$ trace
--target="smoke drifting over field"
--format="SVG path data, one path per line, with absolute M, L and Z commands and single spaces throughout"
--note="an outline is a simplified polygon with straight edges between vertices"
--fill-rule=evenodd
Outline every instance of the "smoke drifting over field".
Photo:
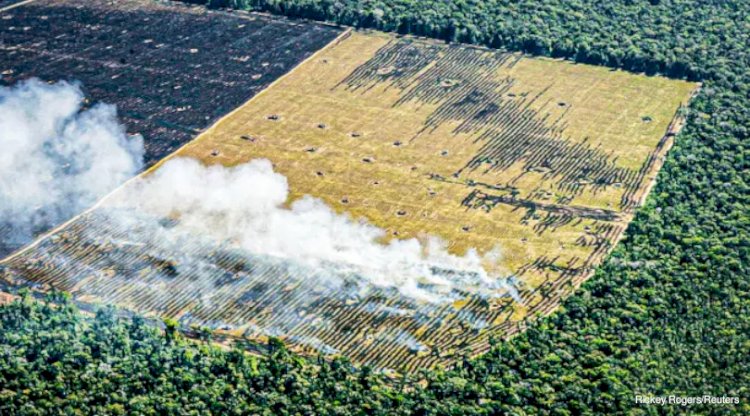
M 236 247 L 254 259 L 265 258 L 287 270 L 290 283 L 324 288 L 338 296 L 360 296 L 374 288 L 393 290 L 410 299 L 438 303 L 462 297 L 468 292 L 482 294 L 504 287 L 500 279 L 488 275 L 484 266 L 498 263 L 498 250 L 483 256 L 472 250 L 462 256 L 450 254 L 441 240 L 434 238 L 385 241 L 386 231 L 366 222 L 334 211 L 321 200 L 306 195 L 288 205 L 289 189 L 286 177 L 274 171 L 271 162 L 261 159 L 230 168 L 219 166 L 204 166 L 198 160 L 178 158 L 167 162 L 152 174 L 139 179 L 116 193 L 98 209 L 104 216 L 102 221 L 126 232 L 128 240 L 115 243 L 144 247 L 152 256 L 174 258 L 176 277 L 210 299 L 217 267 L 206 256 L 212 247 Z M 88 109 L 82 109 L 83 94 L 77 86 L 62 82 L 52 85 L 33 80 L 0 90 L 0 145 L 0 247 L 15 248 L 29 242 L 34 235 L 81 212 L 142 168 L 143 142 L 140 137 L 129 138 L 118 122 L 115 107 L 101 104 Z M 95 240 L 108 239 L 95 227 L 86 233 Z M 127 274 L 131 265 L 123 263 L 117 268 Z M 161 288 L 154 286 L 142 290 L 158 292 Z
M 141 137 L 128 137 L 124 129 L 119 123 L 113 106 L 99 104 L 89 109 L 82 109 L 83 95 L 78 86 L 63 82 L 50 85 L 35 79 L 9 87 L 0 87 L 0 190 L 0 256 L 15 248 L 29 242 L 33 235 L 65 220 L 91 205 L 99 198 L 139 171 L 142 166 L 143 142 Z
M 159 236 L 148 241 L 174 253 L 174 245 L 184 244 L 186 234 L 207 237 L 214 241 L 231 243 L 254 255 L 266 256 L 287 261 L 310 271 L 308 277 L 323 280 L 326 285 L 334 287 L 354 282 L 360 288 L 376 287 L 396 289 L 404 296 L 430 302 L 446 301 L 452 298 L 454 289 L 477 293 L 496 288 L 499 279 L 488 276 L 483 265 L 497 262 L 497 251 L 483 257 L 473 250 L 462 256 L 451 255 L 440 240 L 433 238 L 422 244 L 418 239 L 394 240 L 384 244 L 385 231 L 368 223 L 335 212 L 321 200 L 306 195 L 286 206 L 289 190 L 286 178 L 275 172 L 269 160 L 255 160 L 235 167 L 205 166 L 193 159 L 178 158 L 168 161 L 153 174 L 136 182 L 107 205 L 119 207 L 121 220 L 132 224 L 133 217 L 122 218 L 122 213 L 137 212 L 140 216 L 145 213 L 163 220 L 151 222 L 157 229 L 137 234 Z

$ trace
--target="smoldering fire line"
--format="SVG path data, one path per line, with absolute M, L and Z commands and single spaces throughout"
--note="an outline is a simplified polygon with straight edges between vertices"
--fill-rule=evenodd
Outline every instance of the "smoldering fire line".
M 252 255 L 283 259 L 311 271 L 311 277 L 357 276 L 360 285 L 397 289 L 403 296 L 427 302 L 443 302 L 456 300 L 455 288 L 465 292 L 487 294 L 499 288 L 501 278 L 486 273 L 499 261 L 499 248 L 483 255 L 472 249 L 462 256 L 449 253 L 444 242 L 434 237 L 421 241 L 417 239 L 382 241 L 387 231 L 370 224 L 365 220 L 338 213 L 318 199 L 306 195 L 287 206 L 289 189 L 286 177 L 274 171 L 269 160 L 255 160 L 230 168 L 218 165 L 206 166 L 193 159 L 177 158 L 168 161 L 152 174 L 142 177 L 125 187 L 105 204 L 114 220 L 139 229 L 139 239 L 149 235 L 160 237 L 141 241 L 150 247 L 168 249 L 172 252 L 190 235 L 208 236 L 215 242 L 228 242 Z M 131 211 L 168 221 L 155 221 L 148 225 L 142 221 L 134 226 Z

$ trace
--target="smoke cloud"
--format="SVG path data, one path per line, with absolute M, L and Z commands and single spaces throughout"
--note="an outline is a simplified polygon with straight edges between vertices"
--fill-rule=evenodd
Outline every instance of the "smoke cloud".
M 149 245 L 185 245 L 185 235 L 201 236 L 222 244 L 229 243 L 252 254 L 278 259 L 311 271 L 308 278 L 327 280 L 326 284 L 340 286 L 342 278 L 350 284 L 353 279 L 361 290 L 369 287 L 397 289 L 401 295 L 421 301 L 444 302 L 459 297 L 456 291 L 475 293 L 491 292 L 503 286 L 502 279 L 487 274 L 486 267 L 496 265 L 499 255 L 497 250 L 483 256 L 470 249 L 463 257 L 448 253 L 444 242 L 436 238 L 397 240 L 383 243 L 386 231 L 365 221 L 337 213 L 322 201 L 307 195 L 288 204 L 289 190 L 286 178 L 273 170 L 271 162 L 261 159 L 230 168 L 219 165 L 205 166 L 193 159 L 177 158 L 168 161 L 154 173 L 129 184 L 125 192 L 118 193 L 107 205 L 114 212 L 137 212 L 140 218 L 145 214 L 160 219 L 149 223 L 159 228 L 145 233 L 159 238 L 149 239 Z M 118 214 L 129 229 L 142 228 L 133 226 L 133 216 L 125 218 Z
M 337 213 L 319 199 L 307 195 L 290 203 L 287 179 L 275 171 L 268 160 L 256 160 L 234 167 L 206 166 L 193 159 L 177 158 L 169 160 L 152 174 L 139 178 L 113 194 L 97 208 L 102 222 L 85 232 L 96 240 L 109 238 L 107 229 L 130 236 L 117 244 L 142 246 L 155 257 L 177 256 L 176 268 L 181 284 L 209 285 L 198 292 L 210 297 L 212 277 L 217 272 L 205 247 L 232 247 L 288 271 L 289 279 L 308 287 L 322 287 L 341 296 L 362 296 L 372 288 L 394 290 L 406 298 L 440 304 L 472 294 L 489 295 L 507 291 L 507 281 L 486 272 L 497 268 L 499 249 L 481 256 L 475 249 L 460 256 L 449 253 L 444 242 L 437 238 L 386 241 L 386 231 L 364 220 Z M 26 244 L 37 234 L 84 210 L 141 169 L 144 151 L 142 137 L 128 137 L 112 106 L 99 104 L 91 108 L 83 109 L 83 94 L 78 86 L 63 82 L 50 85 L 35 79 L 0 90 L 0 237 L 0 252 Z M 128 273 L 128 264 L 121 264 L 121 273 Z M 149 284 L 145 291 L 159 290 Z
M 83 94 L 78 86 L 64 82 L 49 84 L 33 78 L 10 87 L 0 87 L 0 191 L 0 256 L 29 242 L 36 235 L 80 212 L 140 170 L 144 152 L 141 136 L 128 137 L 123 126 L 118 123 L 115 106 L 98 104 L 88 109 L 83 108 Z

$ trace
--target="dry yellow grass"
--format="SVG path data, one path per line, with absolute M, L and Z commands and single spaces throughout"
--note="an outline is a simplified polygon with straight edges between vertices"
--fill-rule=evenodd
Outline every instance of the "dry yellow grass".
M 409 102 L 393 107 L 403 91 L 385 80 L 364 91 L 347 89 L 340 82 L 394 39 L 388 35 L 357 32 L 298 69 L 183 149 L 178 155 L 195 157 L 207 163 L 238 164 L 256 158 L 269 158 L 289 180 L 294 198 L 308 193 L 322 199 L 341 212 L 365 218 L 399 238 L 436 235 L 448 241 L 456 254 L 472 246 L 484 251 L 500 244 L 506 257 L 505 269 L 513 270 L 542 255 L 559 258 L 560 265 L 575 257 L 585 258 L 591 250 L 574 244 L 587 225 L 567 226 L 541 235 L 533 230 L 534 221 L 521 225 L 524 212 L 512 206 L 499 206 L 489 212 L 462 208 L 461 203 L 469 192 L 466 181 L 515 186 L 521 196 L 547 191 L 553 195 L 531 196 L 526 200 L 542 202 L 564 196 L 571 197 L 570 205 L 617 210 L 625 188 L 612 186 L 598 190 L 584 189 L 578 194 L 557 190 L 555 180 L 544 180 L 540 172 L 524 170 L 524 159 L 502 172 L 470 172 L 453 177 L 477 152 L 481 144 L 474 141 L 476 134 L 452 133 L 459 121 L 446 122 L 433 131 L 419 133 L 440 103 Z M 695 84 L 656 77 L 645 77 L 608 69 L 551 60 L 522 58 L 511 68 L 500 68 L 495 75 L 499 80 L 509 76 L 517 80 L 508 93 L 529 96 L 547 90 L 531 107 L 553 120 L 564 115 L 567 139 L 574 143 L 588 137 L 592 146 L 617 159 L 617 166 L 638 170 L 664 135 L 679 105 L 687 100 Z M 430 175 L 439 175 L 447 181 L 430 180 Z M 495 54 L 486 50 L 476 50 L 478 54 Z M 243 135 L 256 139 L 252 142 L 241 139 Z
M 525 319 L 550 312 L 566 294 L 588 277 L 621 235 L 657 171 L 674 132 L 667 134 L 679 105 L 686 103 L 696 84 L 547 59 L 534 59 L 513 54 L 369 32 L 351 32 L 314 56 L 173 155 L 232 166 L 258 158 L 268 158 L 289 181 L 293 199 L 308 194 L 320 198 L 335 209 L 387 229 L 390 238 L 437 236 L 448 242 L 451 251 L 460 254 L 473 247 L 483 252 L 499 246 L 503 257 L 494 272 L 516 276 L 521 302 L 505 296 L 488 302 L 473 298 L 440 308 L 417 309 L 405 317 L 371 312 L 372 299 L 349 305 L 333 298 L 322 299 L 306 316 L 319 317 L 291 327 L 285 338 L 305 352 L 325 345 L 360 362 L 405 370 L 451 362 L 460 348 L 477 354 L 487 349 L 489 335 L 509 335 L 523 328 Z M 288 313 L 291 306 L 274 304 L 257 313 L 249 306 L 234 301 L 223 312 L 205 311 L 193 301 L 182 301 L 178 288 L 167 306 L 149 307 L 151 300 L 123 304 L 144 312 L 180 317 L 188 311 L 193 316 L 238 322 L 229 335 L 246 336 L 272 315 Z M 79 240 L 67 237 L 89 226 L 85 217 L 57 233 L 63 237 L 51 247 L 25 253 L 8 264 L 15 274 L 43 282 L 59 280 L 59 273 L 38 265 Z M 379 300 L 381 307 L 403 306 L 403 299 Z M 70 287 L 83 288 L 92 283 L 87 280 Z M 97 298 L 81 289 L 80 298 Z

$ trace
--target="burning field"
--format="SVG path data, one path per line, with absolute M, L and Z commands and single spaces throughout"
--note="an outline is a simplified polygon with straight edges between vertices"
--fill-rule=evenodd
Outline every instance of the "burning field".
M 345 354 L 354 361 L 385 369 L 410 370 L 452 363 L 459 355 L 486 352 L 491 336 L 504 337 L 522 329 L 527 320 L 550 312 L 589 275 L 616 243 L 648 191 L 682 121 L 675 115 L 698 86 L 690 83 L 484 49 L 368 32 L 347 31 L 246 103 L 238 107 L 191 142 L 62 227 L 4 261 L 0 274 L 9 285 L 68 290 L 82 303 L 113 303 L 144 314 L 178 319 L 182 324 L 207 326 L 228 337 L 259 339 L 277 335 L 303 353 Z M 202 95 L 193 106 L 195 114 L 218 114 L 228 108 L 212 108 Z M 250 96 L 253 87 L 239 82 L 226 91 Z M 222 62 L 205 58 L 221 74 Z M 264 22 L 251 14 L 247 22 Z

